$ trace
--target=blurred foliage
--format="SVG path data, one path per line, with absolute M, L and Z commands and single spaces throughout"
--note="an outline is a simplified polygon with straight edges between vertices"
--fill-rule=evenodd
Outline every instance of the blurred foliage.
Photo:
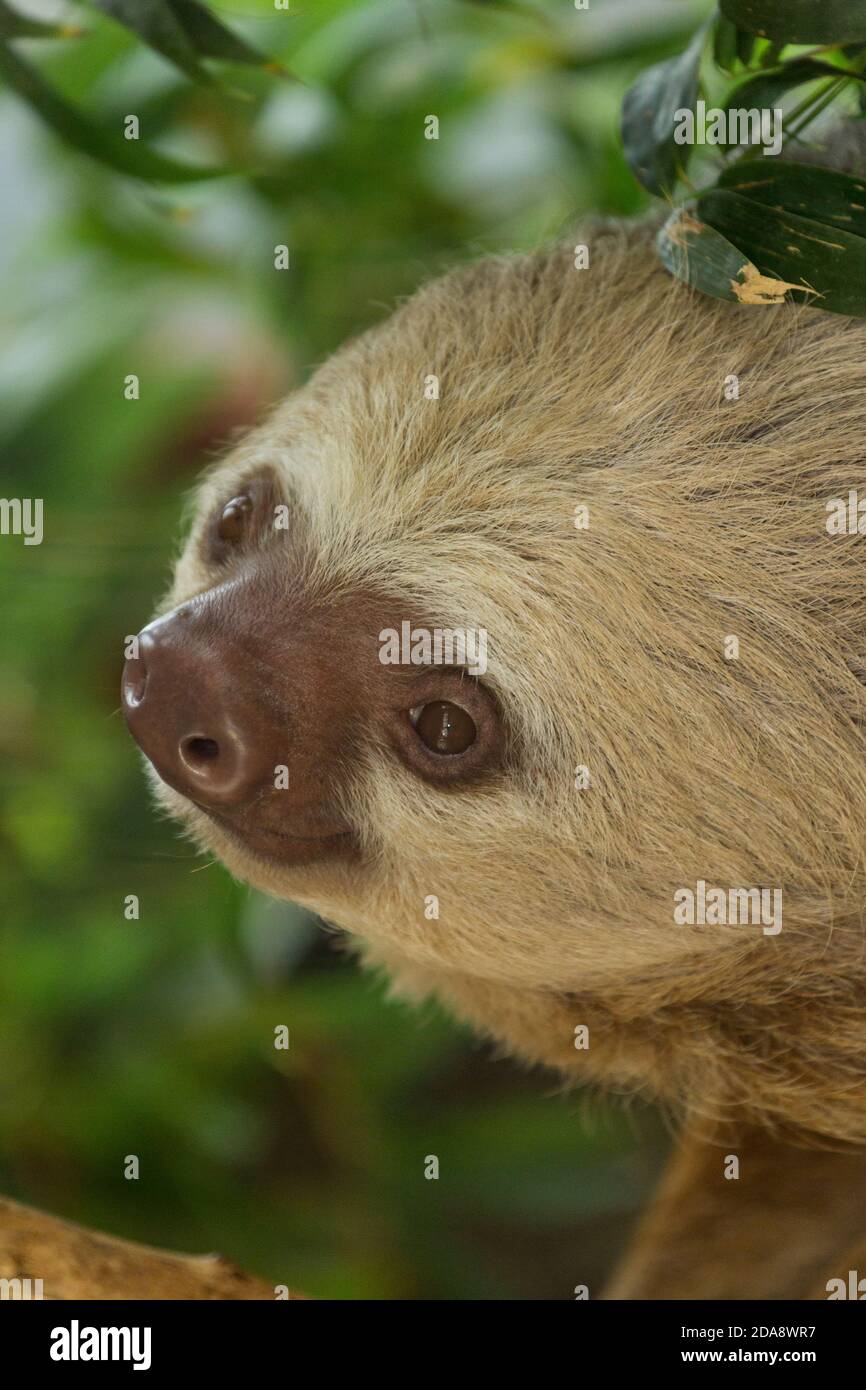
M 241 66 L 202 86 L 95 7 L 17 0 L 17 11 L 81 36 L 14 39 L 9 46 L 89 125 L 119 134 L 125 114 L 139 115 L 143 143 L 161 157 L 242 172 L 186 186 L 143 183 L 67 147 L 12 90 L 0 94 L 0 472 L 3 495 L 45 498 L 45 540 L 39 548 L 0 536 L 4 616 L 0 649 L 0 894 L 0 1190 L 63 1215 L 170 1248 L 220 1249 L 251 1269 L 319 1296 L 342 1297 L 568 1298 L 577 1281 L 597 1286 L 657 1171 L 664 1140 L 653 1116 L 553 1094 L 549 1077 L 522 1074 L 431 1008 L 415 1014 L 389 1001 L 301 911 L 254 895 L 193 851 L 154 811 L 117 707 L 123 637 L 149 618 L 177 546 L 184 495 L 217 449 L 340 343 L 445 264 L 557 235 L 585 209 L 631 214 L 645 202 L 617 146 L 622 95 L 643 67 L 682 50 L 709 5 L 611 0 L 580 13 L 564 3 L 476 5 L 437 0 L 297 0 L 283 13 L 268 0 L 236 0 L 212 13 L 291 77 Z M 141 1180 L 123 1179 L 123 1157 L 140 1155 Z M 274 270 L 274 245 L 290 246 L 291 270 Z M 441 1180 L 423 1179 L 424 1155 L 439 1155 Z M 289 1025 L 291 1050 L 274 1051 L 273 1028 Z M 124 898 L 140 895 L 141 920 L 124 920 Z M 440 140 L 424 140 L 424 116 L 439 116 Z M 124 399 L 124 377 L 140 376 L 140 400 Z

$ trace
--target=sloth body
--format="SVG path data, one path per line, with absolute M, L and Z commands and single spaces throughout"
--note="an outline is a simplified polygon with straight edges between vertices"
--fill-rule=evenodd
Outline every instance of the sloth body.
M 577 271 L 571 247 L 481 263 L 426 286 L 381 326 L 345 346 L 205 479 L 161 622 L 198 624 L 245 659 L 236 681 L 217 675 L 218 705 L 267 704 L 268 766 L 287 765 L 289 790 L 258 792 L 228 818 L 210 807 L 129 722 L 160 773 L 153 778 L 160 799 L 231 871 L 267 892 L 301 902 L 353 935 L 364 958 L 413 998 L 432 994 L 516 1056 L 555 1068 L 565 1079 L 651 1093 L 680 1113 L 689 1139 L 617 1293 L 648 1296 L 805 1296 L 841 1243 L 866 1227 L 866 1184 L 859 1155 L 799 1151 L 866 1144 L 866 1031 L 863 903 L 866 899 L 866 540 L 827 530 L 828 503 L 866 492 L 866 324 L 802 308 L 746 309 L 694 296 L 656 265 L 648 226 L 596 226 L 589 236 L 591 267 Z M 423 627 L 486 632 L 486 674 L 437 673 L 447 684 L 407 692 L 403 709 L 377 659 L 379 634 L 408 620 Z M 780 930 L 764 931 L 760 921 L 678 922 L 675 896 L 700 884 L 781 894 Z M 415 747 L 407 709 L 445 700 L 467 709 L 479 733 L 468 753 L 432 762 Z M 268 518 L 280 506 L 288 523 L 215 544 L 215 519 L 239 495 Z M 791 1210 L 813 1201 L 815 1184 L 848 1192 L 805 1238 L 790 1236 Z M 724 1222 L 731 1248 L 707 1274 L 707 1223 Z M 746 1182 L 723 1182 L 721 1152 L 741 1152 Z M 296 815 L 301 833 L 281 851 L 274 817 Z M 755 1253 L 754 1211 L 772 1249 Z M 688 1188 L 696 1218 L 680 1215 Z

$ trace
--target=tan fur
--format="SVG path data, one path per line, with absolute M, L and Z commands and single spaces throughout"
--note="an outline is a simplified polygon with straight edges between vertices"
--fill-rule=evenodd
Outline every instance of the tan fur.
M 303 902 L 359 938 L 363 954 L 408 993 L 433 993 L 520 1056 L 552 1065 L 574 1080 L 649 1090 L 706 1130 L 732 1117 L 820 1144 L 866 1141 L 866 1040 L 863 905 L 866 900 L 866 537 L 827 535 L 825 503 L 856 488 L 866 497 L 866 324 L 804 309 L 749 310 L 704 299 L 672 281 L 656 264 L 646 226 L 594 228 L 591 269 L 577 272 L 568 247 L 478 264 L 425 287 L 380 327 L 346 346 L 208 477 L 166 607 L 216 583 L 197 555 L 204 517 L 253 469 L 268 464 L 298 500 L 308 528 L 303 585 L 315 597 L 382 589 L 439 624 L 489 630 L 489 684 L 500 700 L 511 738 L 511 770 L 480 787 L 445 791 L 421 783 L 371 740 L 353 777 L 347 812 L 364 839 L 362 864 L 276 870 L 246 856 L 176 793 L 160 788 L 163 801 L 238 874 L 266 891 Z M 675 926 L 673 892 L 700 879 L 712 885 L 783 888 L 784 927 L 777 937 L 750 926 Z M 424 399 L 426 374 L 440 376 L 441 399 Z M 723 399 L 727 374 L 740 376 L 740 400 Z M 589 1050 L 574 1049 L 575 1025 L 590 1026 Z M 590 530 L 574 529 L 576 505 L 590 507 Z M 424 898 L 439 896 L 440 920 L 425 919 Z M 590 789 L 574 789 L 576 766 L 590 768 Z M 724 660 L 727 635 L 739 637 L 740 659 Z
M 696 1299 L 828 1298 L 828 1280 L 846 1277 L 849 1269 L 866 1270 L 861 1251 L 850 1250 L 851 1232 L 866 1228 L 866 1154 L 797 1151 L 780 1145 L 762 1130 L 739 1133 L 741 1170 L 736 1181 L 725 1176 L 729 1146 L 699 1144 L 687 1136 L 679 1146 L 653 1205 L 640 1225 L 632 1250 L 604 1296 L 614 1299 L 649 1298 Z
M 202 519 L 253 465 L 272 464 L 305 508 L 314 552 L 306 583 L 319 594 L 385 586 L 444 625 L 486 626 L 490 634 L 490 683 L 503 703 L 518 752 L 518 772 L 482 791 L 442 794 L 372 750 L 354 786 L 353 820 L 364 832 L 369 854 L 363 869 L 307 868 L 282 875 L 237 858 L 201 818 L 195 827 L 241 873 L 269 891 L 303 900 L 357 934 L 410 985 L 440 989 L 477 1022 L 528 1056 L 667 1094 L 700 1111 L 731 1105 L 838 1137 L 866 1138 L 862 997 L 866 750 L 861 721 L 866 711 L 866 566 L 861 538 L 827 536 L 825 500 L 866 486 L 863 437 L 866 325 L 806 310 L 748 311 L 702 299 L 675 284 L 655 265 L 642 228 L 596 234 L 591 271 L 574 271 L 568 249 L 481 264 L 426 287 L 381 327 L 346 347 L 208 479 L 199 502 Z M 675 927 L 672 892 L 701 878 L 713 884 L 784 887 L 784 929 L 776 938 L 746 927 Z M 191 542 L 180 561 L 169 605 L 213 584 Z M 574 1023 L 592 1026 L 589 1052 L 571 1047 Z M 440 374 L 441 400 L 423 399 L 425 373 Z M 733 632 L 742 643 L 739 661 L 724 660 L 723 638 Z M 740 375 L 740 401 L 722 399 L 724 376 Z M 425 920 L 423 898 L 439 895 L 441 920 Z M 590 506 L 590 530 L 574 530 L 576 504 Z M 574 790 L 576 765 L 590 767 L 592 787 Z

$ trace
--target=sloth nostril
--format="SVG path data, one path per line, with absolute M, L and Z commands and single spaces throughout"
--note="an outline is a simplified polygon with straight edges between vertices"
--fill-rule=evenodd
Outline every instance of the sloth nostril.
M 220 751 L 219 744 L 212 738 L 200 736 L 195 736 L 183 740 L 180 748 L 182 760 L 193 770 L 199 770 L 214 762 L 219 756 Z

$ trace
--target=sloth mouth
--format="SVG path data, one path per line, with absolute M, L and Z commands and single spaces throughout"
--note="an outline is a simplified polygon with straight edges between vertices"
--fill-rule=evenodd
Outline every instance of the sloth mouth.
M 283 866 L 308 863 L 325 858 L 344 856 L 356 848 L 356 837 L 352 830 L 344 829 L 306 836 L 291 835 L 282 830 L 262 825 L 240 824 L 205 807 L 199 806 L 234 842 L 247 852 L 269 863 Z

